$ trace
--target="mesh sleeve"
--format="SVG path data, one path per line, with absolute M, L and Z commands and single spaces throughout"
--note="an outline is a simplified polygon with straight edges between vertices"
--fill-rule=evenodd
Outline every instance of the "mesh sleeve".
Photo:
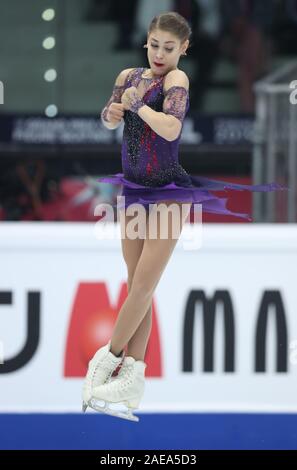
M 104 121 L 109 122 L 107 118 L 108 107 L 109 107 L 111 103 L 121 103 L 121 98 L 123 93 L 125 89 L 125 85 L 120 85 L 122 86 L 116 85 L 115 85 L 111 96 L 109 100 L 103 109 L 101 113 L 101 117 Z
M 178 119 L 182 122 L 184 118 L 187 111 L 188 94 L 188 90 L 181 86 L 173 86 L 164 92 L 163 113 L 172 115 Z

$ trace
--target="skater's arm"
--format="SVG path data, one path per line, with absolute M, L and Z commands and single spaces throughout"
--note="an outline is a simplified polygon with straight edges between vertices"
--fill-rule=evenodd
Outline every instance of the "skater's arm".
M 121 124 L 123 117 L 124 113 L 124 109 L 121 100 L 122 95 L 125 89 L 125 83 L 128 75 L 132 69 L 126 69 L 121 72 L 116 79 L 112 94 L 109 100 L 103 109 L 101 113 L 101 121 L 105 127 L 112 130 L 117 128 Z
M 138 109 L 138 115 L 159 135 L 169 141 L 175 140 L 179 135 L 182 127 L 182 123 L 185 115 L 187 103 L 189 84 L 188 76 L 182 70 L 174 70 L 167 74 L 164 84 L 164 95 L 163 112 L 157 112 L 153 110 L 148 106 L 144 105 Z
M 168 141 L 172 141 L 176 139 L 179 133 L 176 132 L 176 125 L 173 119 L 169 116 L 162 112 L 157 112 L 148 106 L 144 105 L 139 109 L 138 114 L 150 127 L 154 131 L 159 135 Z

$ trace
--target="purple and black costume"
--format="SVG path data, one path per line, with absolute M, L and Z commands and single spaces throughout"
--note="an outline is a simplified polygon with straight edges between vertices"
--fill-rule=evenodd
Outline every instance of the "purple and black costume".
M 169 141 L 160 136 L 155 132 L 138 116 L 137 111 L 140 106 L 144 104 L 156 111 L 175 116 L 182 124 L 189 107 L 189 97 L 188 90 L 180 86 L 174 86 L 165 91 L 163 87 L 165 75 L 155 78 L 143 78 L 144 68 L 137 68 L 130 71 L 123 86 L 115 86 L 111 97 L 101 113 L 102 118 L 106 120 L 107 108 L 113 102 L 120 103 L 122 95 L 126 88 L 133 86 L 138 88 L 139 84 L 144 81 L 145 91 L 140 103 L 136 103 L 135 109 L 124 112 L 124 126 L 122 146 L 122 165 L 123 173 L 101 177 L 98 181 L 108 183 L 119 184 L 123 186 L 121 195 L 125 197 L 125 208 L 133 203 L 140 203 L 148 210 L 149 205 L 162 200 L 168 200 L 201 204 L 204 212 L 236 216 L 252 220 L 249 214 L 237 213 L 228 210 L 226 206 L 227 198 L 222 198 L 214 195 L 212 191 L 228 189 L 237 190 L 260 191 L 267 191 L 282 190 L 287 188 L 276 183 L 261 185 L 248 185 L 231 183 L 188 174 L 178 161 L 178 151 L 182 128 L 178 137 L 173 141 Z

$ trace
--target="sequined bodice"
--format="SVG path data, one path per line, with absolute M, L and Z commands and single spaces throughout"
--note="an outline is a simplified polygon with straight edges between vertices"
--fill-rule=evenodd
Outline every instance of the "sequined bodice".
M 189 175 L 178 162 L 178 149 L 181 133 L 175 141 L 168 141 L 152 130 L 138 115 L 138 109 L 142 107 L 142 102 L 158 112 L 174 116 L 183 124 L 183 120 L 189 107 L 189 98 L 187 89 L 182 86 L 172 86 L 164 90 L 164 76 L 156 78 L 146 79 L 143 75 L 145 68 L 129 69 L 128 74 L 123 74 L 126 79 L 123 85 L 120 79 L 121 85 L 115 85 L 111 97 L 101 113 L 101 117 L 104 122 L 108 122 L 109 110 L 110 103 L 121 103 L 123 94 L 128 87 L 135 86 L 141 99 L 133 94 L 137 104 L 130 103 L 129 110 L 124 112 L 124 128 L 122 146 L 122 162 L 123 172 L 98 179 L 102 182 L 123 185 L 123 199 L 118 207 L 127 207 L 135 203 L 141 203 L 148 211 L 150 205 L 163 200 L 170 200 L 194 203 L 198 203 L 199 219 L 201 215 L 201 203 L 203 207 L 203 211 L 215 214 L 238 216 L 252 220 L 248 214 L 234 212 L 226 207 L 227 199 L 214 196 L 213 191 L 232 189 L 236 190 L 269 191 L 289 189 L 274 182 L 262 185 L 246 185 L 211 179 L 205 177 Z
M 124 126 L 122 146 L 122 166 L 125 177 L 130 180 L 146 186 L 161 186 L 174 181 L 178 184 L 179 182 L 184 185 L 191 182 L 188 175 L 178 162 L 178 150 L 181 132 L 176 140 L 169 141 L 160 136 L 155 132 L 135 113 L 131 111 L 125 111 L 124 116 Z M 144 103 L 157 112 L 163 112 L 163 105 L 166 92 L 163 88 L 164 80 L 165 76 L 149 79 L 142 78 L 145 68 L 136 68 L 128 75 L 125 86 L 126 88 L 134 86 L 138 89 Z M 186 113 L 189 106 L 189 99 L 187 95 L 186 102 Z

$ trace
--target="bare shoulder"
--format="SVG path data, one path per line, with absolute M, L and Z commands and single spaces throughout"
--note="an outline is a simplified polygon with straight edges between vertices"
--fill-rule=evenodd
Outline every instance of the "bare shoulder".
M 181 86 L 188 90 L 189 88 L 189 80 L 187 75 L 184 71 L 177 69 L 176 69 L 169 72 L 168 73 L 165 78 L 164 83 L 164 89 L 167 90 L 173 86 Z
M 117 77 L 115 84 L 118 86 L 122 86 L 124 85 L 128 75 L 134 68 L 129 68 L 121 71 Z

